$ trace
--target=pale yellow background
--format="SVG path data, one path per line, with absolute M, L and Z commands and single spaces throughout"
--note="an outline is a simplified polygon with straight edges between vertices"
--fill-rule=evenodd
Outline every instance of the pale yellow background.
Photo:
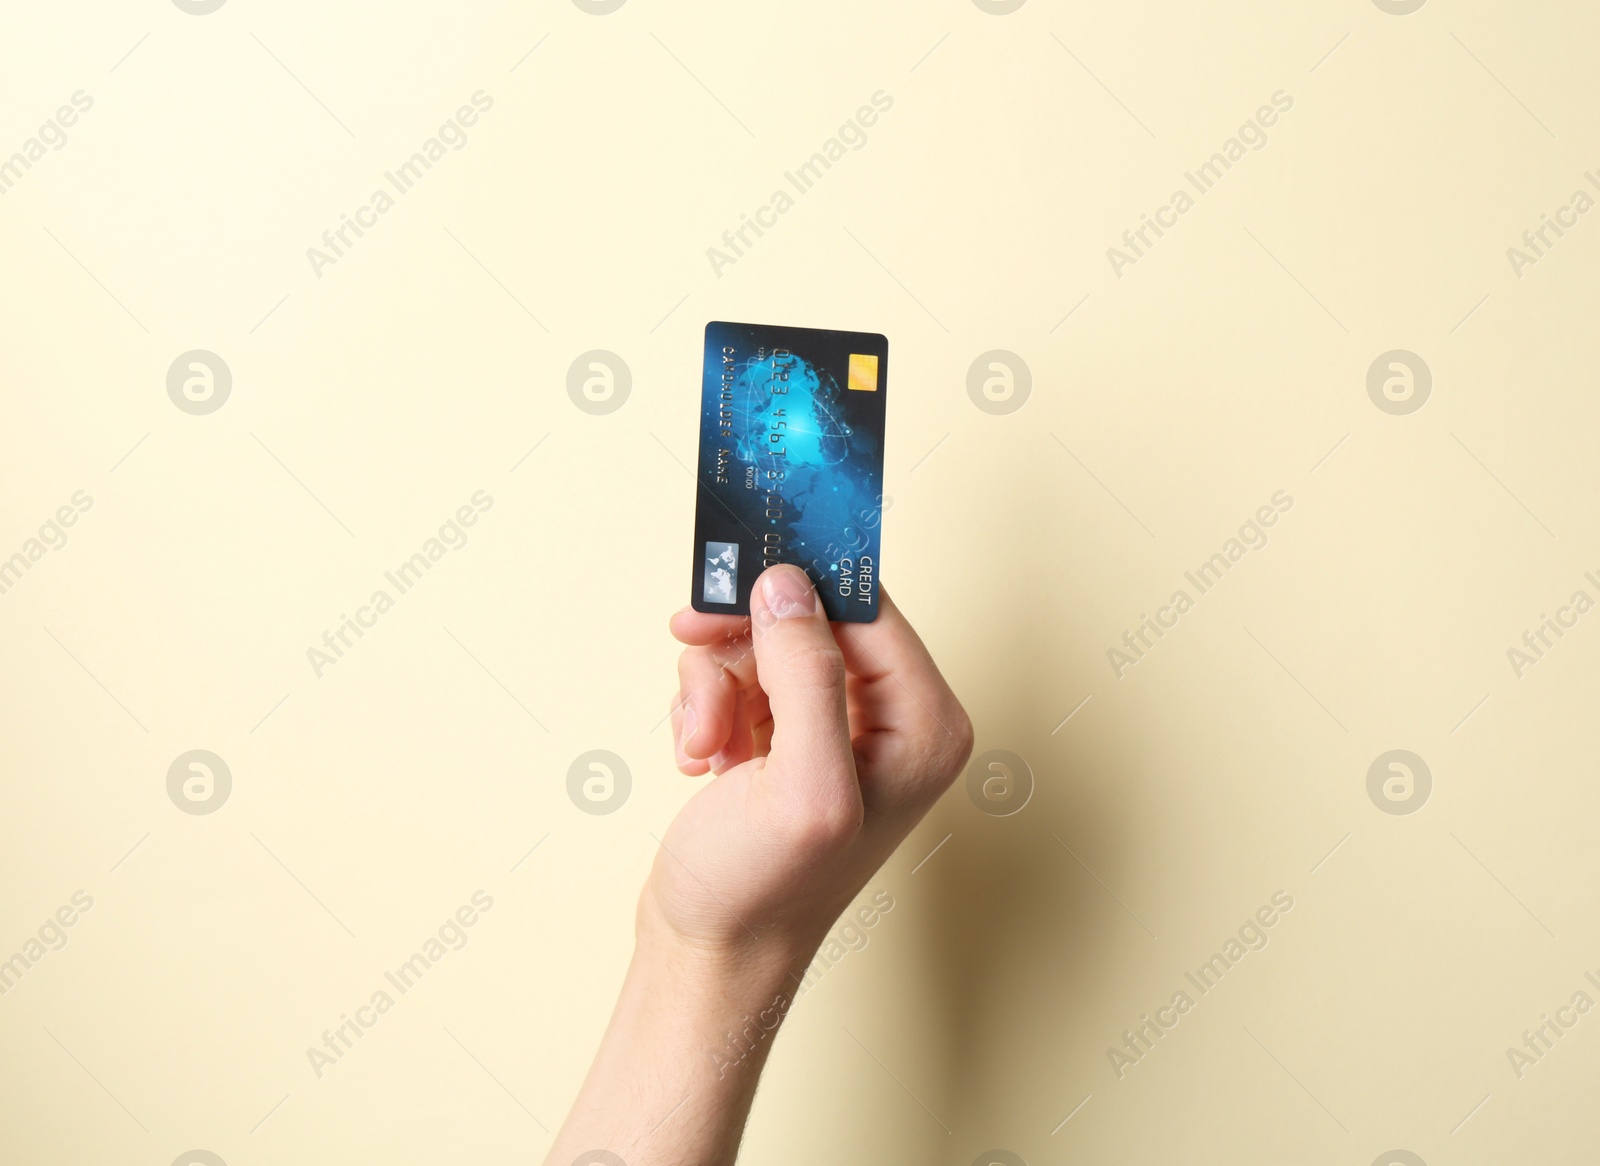
M 871 884 L 896 906 L 794 1009 L 755 1104 L 747 1162 L 965 1165 L 995 1147 L 1037 1163 L 1367 1163 L 1396 1147 L 1436 1164 L 1595 1160 L 1600 1014 L 1587 1017 L 1519 1081 L 1504 1053 L 1600 969 L 1594 744 L 1600 616 L 1589 616 L 1518 680 L 1505 651 L 1600 568 L 1594 463 L 1596 215 L 1517 279 L 1505 251 L 1600 166 L 1591 5 L 1435 0 L 1401 18 L 1362 0 L 1094 6 L 1035 0 L 1002 17 L 963 1 L 629 4 L 596 17 L 565 1 L 444 5 L 238 0 L 196 17 L 163 0 L 75 5 L 7 4 L 0 44 L 0 155 L 10 154 L 80 88 L 95 106 L 0 202 L 0 556 L 9 556 L 79 489 L 94 506 L 0 602 L 0 959 L 81 889 L 95 905 L 0 1002 L 0 1161 L 167 1163 L 198 1146 L 237 1166 L 282 1162 L 537 1162 L 576 1092 L 628 958 L 633 900 L 666 823 L 700 783 L 675 774 L 663 715 L 676 684 L 666 614 L 687 600 L 701 329 L 714 318 L 884 331 L 891 343 L 884 576 L 974 715 L 979 746 L 1024 756 L 1038 787 L 1020 814 L 986 816 L 958 784 Z M 1105 1052 L 1279 889 L 1296 905 L 1256 951 L 1120 1081 Z M 470 536 L 319 680 L 305 653 L 478 489 L 495 500 Z M 318 1080 L 305 1053 L 478 889 L 495 903 L 455 951 Z M 304 253 L 480 88 L 494 108 L 348 255 L 316 277 Z M 1117 278 L 1105 252 L 1279 89 L 1294 108 L 1147 256 Z M 1280 489 L 1293 510 L 1120 681 L 1105 652 Z M 739 263 L 715 275 L 705 253 L 880 88 L 894 107 Z M 1422 755 L 1435 785 L 1420 813 L 1382 814 L 1365 792 L 1368 764 L 1394 747 Z M 1425 358 L 1435 389 L 1420 412 L 1392 417 L 1367 398 L 1367 366 L 1394 347 Z M 168 764 L 197 747 L 225 758 L 235 786 L 217 813 L 181 814 L 165 792 Z M 623 756 L 635 787 L 617 813 L 581 814 L 565 792 L 568 765 L 591 748 Z M 167 399 L 167 366 L 196 347 L 222 356 L 235 383 L 221 410 L 191 417 Z M 634 383 L 621 410 L 591 416 L 567 398 L 567 366 L 590 348 L 621 355 Z M 975 408 L 966 369 L 985 350 L 1010 350 L 1032 369 L 1032 399 L 1009 416 Z

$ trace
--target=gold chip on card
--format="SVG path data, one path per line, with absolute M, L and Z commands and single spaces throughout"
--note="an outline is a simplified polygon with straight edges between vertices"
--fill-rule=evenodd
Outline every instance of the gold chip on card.
M 849 390 L 860 391 L 878 391 L 878 356 L 874 354 L 851 354 L 848 361 L 847 384 Z

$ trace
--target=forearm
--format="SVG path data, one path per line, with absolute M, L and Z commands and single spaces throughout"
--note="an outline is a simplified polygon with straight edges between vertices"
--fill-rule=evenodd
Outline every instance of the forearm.
M 734 1161 L 760 1073 L 779 1026 L 792 1001 L 805 960 L 799 952 L 764 951 L 716 958 L 691 949 L 659 926 L 641 918 L 635 952 L 605 1036 L 580 1092 L 546 1160 L 548 1166 L 571 1166 L 581 1153 L 606 1149 L 630 1166 L 717 1166 Z

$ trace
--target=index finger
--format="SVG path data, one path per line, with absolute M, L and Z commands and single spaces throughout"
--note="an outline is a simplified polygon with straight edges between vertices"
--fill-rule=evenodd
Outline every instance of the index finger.
M 706 646 L 723 643 L 749 634 L 749 616 L 724 615 L 699 612 L 686 606 L 671 617 L 669 627 L 673 636 L 680 642 L 689 646 Z

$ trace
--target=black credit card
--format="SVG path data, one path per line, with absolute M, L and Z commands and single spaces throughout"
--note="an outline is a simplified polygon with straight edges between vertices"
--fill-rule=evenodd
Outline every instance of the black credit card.
M 883 484 L 887 340 L 879 334 L 713 321 L 706 326 L 691 605 L 700 612 L 748 615 L 751 586 L 765 567 L 783 562 L 803 567 L 816 586 L 830 621 L 871 622 L 877 615 Z

